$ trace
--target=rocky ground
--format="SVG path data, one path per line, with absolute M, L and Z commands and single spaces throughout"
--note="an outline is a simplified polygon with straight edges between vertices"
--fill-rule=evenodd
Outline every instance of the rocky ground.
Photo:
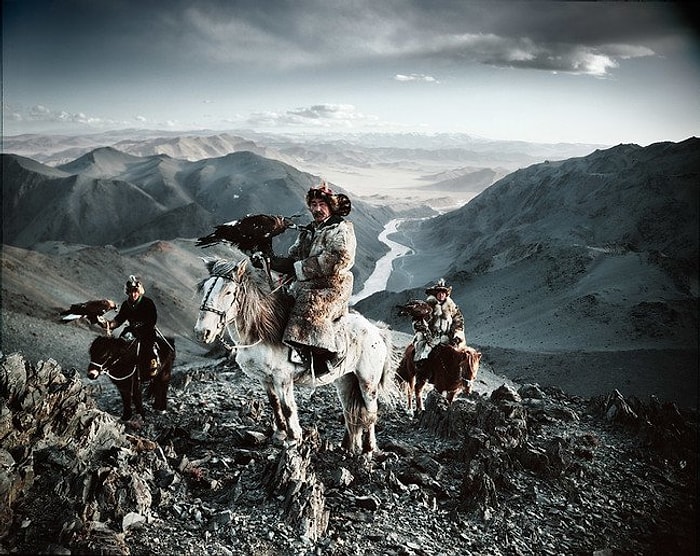
M 383 400 L 378 431 L 379 451 L 370 457 L 349 455 L 339 448 L 343 423 L 333 387 L 297 392 L 305 438 L 301 446 L 282 446 L 272 443 L 270 413 L 262 390 L 248 381 L 239 369 L 220 360 L 180 368 L 173 377 L 167 414 L 147 413 L 146 421 L 118 422 L 121 407 L 114 387 L 103 378 L 87 385 L 75 371 L 62 369 L 52 361 L 35 363 L 15 355 L 2 357 L 0 377 L 0 435 L 1 553 L 105 554 L 366 555 L 515 554 L 696 554 L 697 505 L 697 415 L 654 400 L 625 399 L 615 392 L 589 399 L 565 395 L 561 390 L 530 385 L 482 388 L 448 407 L 439 396 L 429 392 L 424 413 L 410 416 L 397 393 Z

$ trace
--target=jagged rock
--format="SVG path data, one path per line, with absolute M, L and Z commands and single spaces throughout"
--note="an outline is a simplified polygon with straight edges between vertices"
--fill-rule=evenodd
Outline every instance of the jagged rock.
M 347 487 L 353 482 L 354 478 L 352 474 L 347 468 L 341 467 L 335 472 L 334 477 L 334 485 L 338 487 Z
M 521 402 L 522 400 L 521 396 L 510 386 L 508 384 L 504 384 L 496 389 L 491 393 L 491 400 L 496 403 L 504 401 L 513 402 Z
M 523 399 L 529 398 L 532 399 L 542 399 L 546 397 L 545 393 L 542 390 L 538 384 L 525 384 L 518 388 L 517 392 L 521 397 Z
M 359 496 L 354 499 L 358 507 L 371 511 L 375 511 L 379 509 L 381 505 L 381 501 L 377 497 L 373 495 L 367 496 Z
M 123 517 L 122 522 L 122 531 L 126 531 L 130 528 L 139 524 L 145 522 L 146 518 L 142 515 L 138 513 L 134 512 L 129 512 Z
M 270 491 L 283 499 L 282 505 L 284 513 L 288 521 L 295 527 L 302 537 L 315 542 L 327 529 L 329 513 L 325 508 L 324 484 L 317 480 L 316 476 L 310 466 L 310 454 L 312 447 L 311 443 L 301 446 L 293 445 L 285 448 L 281 453 L 271 480 L 268 484 Z
M 465 476 L 460 489 L 461 502 L 462 507 L 467 511 L 472 511 L 479 510 L 484 512 L 490 508 L 498 507 L 497 489 L 493 480 L 478 461 L 472 461 Z
M 0 397 L 10 416 L 8 438 L 24 437 L 35 443 L 7 446 L 0 458 L 0 485 L 17 484 L 21 490 L 7 517 L 7 532 L 0 540 L 0 551 L 138 554 L 213 553 L 239 556 L 258 553 L 277 554 L 441 554 L 448 547 L 458 553 L 593 553 L 596 549 L 630 553 L 693 553 L 696 510 L 694 498 L 697 465 L 697 416 L 654 401 L 624 400 L 637 418 L 629 421 L 605 420 L 609 398 L 586 401 L 545 387 L 540 398 L 472 395 L 458 399 L 447 409 L 437 397 L 433 409 L 413 420 L 400 407 L 382 406 L 378 431 L 379 451 L 373 458 L 354 457 L 337 448 L 344 431 L 340 420 L 327 417 L 340 413 L 334 388 L 317 388 L 311 400 L 299 396 L 300 416 L 305 433 L 302 445 L 282 447 L 269 442 L 270 416 L 263 391 L 252 390 L 240 370 L 195 371 L 196 380 L 174 379 L 185 388 L 172 387 L 173 411 L 140 425 L 120 423 L 95 407 L 76 408 L 61 420 L 48 413 L 40 427 L 32 414 Z M 69 373 L 52 374 L 50 364 L 41 376 L 63 394 L 79 400 L 82 394 Z M 38 373 L 22 361 L 28 377 L 23 392 L 48 392 L 30 381 Z M 265 436 L 266 441 L 245 445 L 246 430 Z M 22 396 L 33 404 L 46 395 Z
M 609 397 L 606 412 L 606 419 L 611 422 L 615 421 L 628 424 L 634 424 L 638 419 L 637 414 L 633 411 L 619 391 L 615 390 L 613 394 Z

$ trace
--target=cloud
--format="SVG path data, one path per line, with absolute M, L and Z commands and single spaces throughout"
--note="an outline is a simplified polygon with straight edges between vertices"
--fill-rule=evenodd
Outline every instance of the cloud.
M 400 82 L 410 82 L 414 81 L 432 83 L 440 83 L 437 79 L 432 76 L 421 74 L 412 73 L 407 75 L 401 74 L 396 74 L 393 79 Z
M 358 111 L 355 106 L 347 104 L 318 104 L 307 107 L 302 107 L 281 113 L 275 112 L 258 112 L 251 115 L 246 123 L 249 125 L 272 128 L 295 127 L 340 128 L 351 128 L 378 127 L 383 125 L 377 117 L 365 114 Z
M 646 9 L 611 4 L 579 6 L 574 3 L 552 4 L 543 11 L 527 3 L 491 4 L 487 10 L 477 3 L 445 1 L 438 10 L 389 0 L 379 3 L 361 1 L 351 4 L 304 0 L 305 10 L 283 3 L 275 3 L 274 18 L 266 17 L 250 4 L 237 5 L 235 11 L 215 2 L 199 2 L 175 15 L 169 14 L 173 27 L 171 35 L 189 46 L 176 51 L 220 63 L 253 65 L 290 69 L 307 66 L 403 62 L 439 61 L 442 66 L 456 68 L 472 64 L 573 73 L 600 77 L 609 75 L 623 60 L 657 55 L 651 44 L 672 32 L 665 17 L 669 10 L 661 10 L 655 20 Z M 394 78 L 400 81 L 438 82 L 429 76 L 416 73 Z
M 105 129 L 130 127 L 136 122 L 141 125 L 154 124 L 149 119 L 141 115 L 135 116 L 132 121 L 117 120 L 99 117 L 81 112 L 74 112 L 54 109 L 42 104 L 37 104 L 27 108 L 16 105 L 5 105 L 6 119 L 15 122 L 20 122 L 33 125 L 42 124 L 51 128 L 64 129 Z M 166 122 L 162 124 L 170 127 L 176 125 L 176 122 Z
M 413 44 L 410 48 L 416 56 L 420 55 L 430 59 L 439 59 L 444 64 L 449 61 L 455 64 L 476 63 L 490 66 L 563 72 L 601 77 L 609 75 L 610 70 L 618 68 L 621 60 L 655 55 L 654 51 L 646 47 L 627 44 L 616 44 L 592 46 L 579 44 L 538 42 L 528 38 L 510 38 L 489 34 L 462 34 L 434 37 L 430 44 Z
M 23 116 L 24 121 L 41 122 L 70 123 L 75 124 L 80 124 L 90 126 L 99 126 L 103 124 L 112 124 L 112 121 L 106 121 L 99 118 L 89 116 L 82 112 L 73 113 L 63 110 L 56 111 L 51 109 L 44 105 L 39 104 L 31 107 Z
M 140 65 L 152 69 L 196 62 L 198 68 L 207 69 L 222 64 L 232 69 L 253 69 L 260 72 L 324 66 L 337 67 L 349 63 L 362 67 L 377 64 L 407 63 L 438 60 L 447 71 L 474 64 L 572 72 L 597 76 L 605 75 L 629 58 L 662 54 L 682 33 L 674 3 L 622 2 L 466 2 L 462 0 L 441 0 L 436 7 L 426 2 L 356 0 L 348 3 L 326 0 L 266 1 L 264 10 L 257 1 L 245 0 L 230 2 L 219 0 L 172 0 L 168 3 L 133 0 L 94 3 L 86 0 L 63 0 L 60 10 L 39 10 L 29 2 L 8 2 L 9 15 L 20 13 L 26 27 L 8 25 L 9 45 L 17 44 L 15 55 L 31 50 L 39 60 L 47 59 L 41 46 L 46 41 L 74 66 L 76 73 L 96 62 L 117 64 L 138 53 Z M 19 33 L 23 28 L 32 28 L 35 37 Z

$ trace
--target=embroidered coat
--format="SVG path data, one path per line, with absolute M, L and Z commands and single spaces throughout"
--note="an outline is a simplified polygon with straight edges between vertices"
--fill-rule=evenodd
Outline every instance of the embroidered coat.
M 428 322 L 424 321 L 413 322 L 413 326 L 416 333 L 414 337 L 415 355 L 416 360 L 425 359 L 433 347 L 439 343 L 447 344 L 451 342 L 453 338 L 458 338 L 460 347 L 465 345 L 464 319 L 461 311 L 451 297 L 447 297 L 441 304 L 435 296 L 429 295 L 425 300 L 434 308 Z
M 348 311 L 348 304 L 353 288 L 353 276 L 350 270 L 355 263 L 356 239 L 352 223 L 337 215 L 333 215 L 321 225 L 312 224 L 301 230 L 296 242 L 289 248 L 289 254 L 294 260 L 295 281 L 289 290 L 295 300 L 282 341 L 291 345 L 300 344 L 322 348 L 335 353 L 341 353 L 345 348 L 340 320 Z

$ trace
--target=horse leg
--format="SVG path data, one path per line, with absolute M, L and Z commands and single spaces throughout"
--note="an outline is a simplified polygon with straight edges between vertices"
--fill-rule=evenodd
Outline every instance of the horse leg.
M 377 447 L 375 431 L 378 409 L 378 385 L 363 381 L 359 381 L 354 374 L 347 374 L 336 381 L 336 388 L 343 410 L 345 425 L 345 432 L 341 447 L 353 454 L 374 452 Z
M 153 402 L 153 406 L 156 411 L 165 412 L 167 408 L 167 395 L 171 378 L 172 361 L 168 361 L 163 363 L 161 370 L 156 377 L 152 380 Z
M 407 392 L 408 410 L 411 411 L 413 410 L 413 402 L 416 389 L 416 380 L 414 375 L 407 384 Z
M 132 393 L 134 406 L 136 413 L 145 418 L 145 414 L 143 404 L 141 382 L 138 377 L 136 372 L 131 380 L 132 388 Z
M 271 384 L 267 384 L 266 391 L 269 400 L 273 416 L 274 429 L 273 436 L 275 441 L 280 442 L 284 441 L 286 438 L 286 423 L 282 411 L 280 399 L 274 391 Z
M 416 411 L 417 412 L 423 412 L 424 410 L 422 394 L 423 389 L 427 381 L 421 380 L 417 380 L 415 386 Z
M 125 385 L 119 385 L 117 386 L 122 402 L 123 409 L 121 419 L 124 421 L 128 421 L 132 418 L 133 414 L 132 409 L 132 388 L 130 384 Z
M 286 380 L 279 382 L 274 380 L 266 385 L 266 390 L 272 406 L 273 414 L 276 428 L 275 435 L 280 441 L 285 439 L 293 441 L 301 441 L 303 433 L 298 416 L 298 409 L 295 398 L 293 381 L 291 377 Z

